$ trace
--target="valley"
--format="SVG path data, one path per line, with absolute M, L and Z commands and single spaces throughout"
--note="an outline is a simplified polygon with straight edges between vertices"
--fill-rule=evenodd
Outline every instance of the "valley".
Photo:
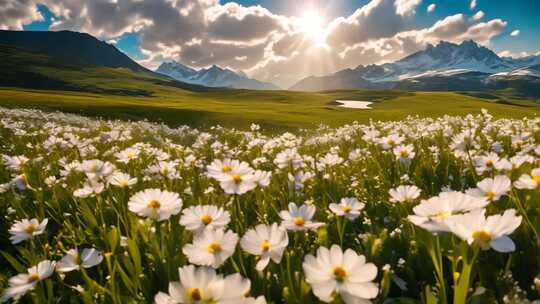
M 337 127 L 357 121 L 365 124 L 371 120 L 399 120 L 411 115 L 428 116 L 459 115 L 479 113 L 481 109 L 487 109 L 497 117 L 518 117 L 531 116 L 540 111 L 540 105 L 535 97 L 522 96 L 510 90 L 490 91 L 475 91 L 465 87 L 457 91 L 432 90 L 428 87 L 417 90 L 379 88 L 330 90 L 320 91 L 254 90 L 204 86 L 199 83 L 182 82 L 162 74 L 145 69 L 113 47 L 88 35 L 68 32 L 25 33 L 19 36 L 10 31 L 0 31 L 0 54 L 4 59 L 0 64 L 0 105 L 6 107 L 38 108 L 49 111 L 59 111 L 117 119 L 141 120 L 145 119 L 174 126 L 187 124 L 196 127 L 208 127 L 218 124 L 228 127 L 245 128 L 254 122 L 271 131 L 294 130 L 298 128 L 315 128 L 321 124 Z M 207 79 L 209 73 L 214 73 L 214 79 L 238 79 L 239 75 L 216 67 L 198 71 L 170 63 L 166 66 L 185 69 L 190 77 L 202 77 Z M 372 102 L 369 110 L 341 107 L 335 100 L 352 100 Z M 77 56 L 66 56 L 76 50 L 69 47 L 77 44 L 86 45 L 89 49 Z M 60 52 L 57 48 L 46 46 L 48 40 L 68 46 Z

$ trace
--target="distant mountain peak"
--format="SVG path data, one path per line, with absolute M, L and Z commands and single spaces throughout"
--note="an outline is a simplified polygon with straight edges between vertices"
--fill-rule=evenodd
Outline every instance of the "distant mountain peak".
M 463 75 L 480 78 L 490 74 L 511 75 L 510 71 L 527 67 L 540 63 L 540 56 L 534 56 L 530 58 L 519 59 L 501 58 L 496 53 L 472 40 L 466 40 L 458 44 L 446 41 L 440 41 L 437 45 L 427 44 L 425 48 L 392 63 L 387 63 L 380 65 L 360 65 L 353 69 L 345 69 L 324 77 L 306 77 L 291 88 L 299 90 L 317 90 L 314 88 L 321 87 L 325 90 L 347 88 L 395 87 L 396 83 L 406 80 L 417 81 L 422 78 L 435 77 L 459 77 Z M 537 70 L 529 68 L 530 74 Z M 445 86 L 443 81 L 440 86 Z
M 274 90 L 279 88 L 272 84 L 259 81 L 248 77 L 243 73 L 237 73 L 227 68 L 221 67 L 215 64 L 207 68 L 199 69 L 195 69 L 186 65 L 173 61 L 168 61 L 161 64 L 156 71 L 158 73 L 163 74 L 184 82 L 196 84 L 213 87 L 225 87 L 251 89 L 263 89 Z

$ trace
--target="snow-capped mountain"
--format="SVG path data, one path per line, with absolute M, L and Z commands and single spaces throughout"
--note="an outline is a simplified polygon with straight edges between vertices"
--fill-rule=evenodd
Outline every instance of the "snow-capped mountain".
M 201 85 L 211 87 L 224 87 L 242 89 L 269 90 L 275 90 L 280 88 L 270 83 L 263 82 L 249 78 L 243 73 L 237 73 L 229 69 L 224 69 L 215 65 L 209 68 L 197 70 L 174 61 L 169 61 L 161 64 L 155 72 L 166 75 L 183 82 Z
M 416 88 L 419 82 L 428 82 L 433 83 L 433 77 L 446 79 L 453 78 L 457 81 L 463 81 L 467 79 L 474 79 L 476 84 L 481 85 L 488 81 L 489 76 L 506 77 L 525 76 L 538 77 L 537 67 L 540 62 L 540 56 L 530 56 L 525 58 L 515 59 L 507 57 L 500 57 L 488 48 L 479 45 L 473 41 L 465 41 L 460 44 L 441 41 L 437 46 L 429 45 L 423 50 L 412 54 L 395 62 L 378 65 L 361 65 L 353 69 L 346 69 L 330 75 L 321 77 L 307 77 L 290 88 L 296 90 L 319 90 L 365 88 L 408 88 L 413 83 Z M 445 82 L 437 80 L 438 88 Z M 426 89 L 431 89 L 428 84 Z M 447 89 L 452 90 L 453 86 Z

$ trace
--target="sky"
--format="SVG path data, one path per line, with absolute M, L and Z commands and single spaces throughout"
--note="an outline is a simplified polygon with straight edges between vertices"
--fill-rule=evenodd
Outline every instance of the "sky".
M 519 57 L 537 54 L 540 50 L 540 13 L 538 0 L 301 0 L 233 0 L 0 0 L 0 29 L 23 30 L 69 30 L 86 32 L 112 44 L 142 65 L 154 69 L 162 62 L 172 60 L 197 68 L 203 68 L 214 64 L 243 72 L 254 78 L 287 88 L 302 78 L 313 75 L 325 75 L 347 68 L 394 61 L 442 40 L 457 43 L 471 39 L 503 56 Z

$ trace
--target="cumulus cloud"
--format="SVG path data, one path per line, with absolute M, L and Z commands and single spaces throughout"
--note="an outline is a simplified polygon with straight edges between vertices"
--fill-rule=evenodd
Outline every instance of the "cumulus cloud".
M 431 4 L 427 7 L 427 12 L 430 13 L 434 12 L 436 8 L 436 4 L 433 3 Z
M 394 34 L 383 37 L 368 39 L 347 45 L 343 48 L 339 48 L 330 43 L 330 48 L 313 52 L 299 52 L 289 57 L 281 56 L 258 65 L 250 73 L 262 79 L 276 82 L 282 86 L 290 85 L 289 79 L 297 79 L 299 75 L 324 75 L 346 68 L 353 68 L 359 65 L 377 64 L 398 60 L 414 52 L 424 49 L 427 44 L 436 44 L 443 40 L 458 43 L 471 39 L 483 44 L 488 44 L 491 39 L 502 32 L 507 23 L 499 19 L 478 23 L 466 17 L 462 14 L 456 14 L 440 20 L 430 27 L 421 29 L 414 29 L 399 31 Z M 284 52 L 291 52 L 287 48 Z M 293 38 L 289 37 L 290 40 L 295 41 Z M 288 46 L 292 44 L 289 40 Z
M 480 11 L 477 12 L 477 13 L 473 15 L 472 19 L 473 21 L 477 21 L 483 18 L 484 16 L 484 12 L 480 10 Z
M 415 7 L 407 1 L 379 0 L 374 0 L 360 8 L 347 18 L 340 17 L 331 22 L 329 26 L 329 34 L 327 40 L 330 45 L 343 48 L 353 44 L 372 39 L 391 36 L 396 33 L 412 27 L 412 22 L 405 18 L 407 13 L 411 13 L 411 9 Z M 403 6 L 407 7 L 409 11 L 405 10 Z M 413 1 L 416 3 L 421 1 Z
M 216 64 L 236 70 L 241 70 L 258 79 L 274 82 L 286 88 L 305 76 L 329 74 L 345 68 L 353 68 L 361 64 L 379 63 L 399 59 L 425 47 L 427 43 L 435 44 L 442 40 L 457 42 L 470 39 L 486 44 L 506 27 L 506 21 L 496 19 L 480 22 L 484 14 L 480 11 L 471 17 L 460 14 L 448 16 L 425 28 L 418 28 L 413 17 L 422 0 L 372 0 L 349 15 L 327 21 L 316 37 L 306 33 L 302 18 L 278 15 L 260 6 L 244 6 L 233 2 L 221 4 L 219 0 L 91 0 L 0 0 L 0 27 L 5 28 L 20 29 L 23 24 L 42 18 L 36 8 L 38 2 L 47 6 L 56 17 L 50 30 L 66 29 L 87 32 L 104 40 L 113 42 L 126 33 L 137 33 L 141 51 L 145 58 L 137 62 L 154 69 L 161 61 L 173 59 L 197 68 L 205 67 Z M 433 2 L 426 10 L 433 12 L 436 6 Z
M 539 52 L 535 54 L 523 51 L 524 52 L 514 52 L 507 50 L 505 50 L 498 53 L 497 54 L 498 56 L 503 57 L 520 58 L 528 57 L 529 56 L 536 55 L 536 56 L 540 55 L 540 52 Z
M 0 29 L 9 30 L 21 30 L 25 24 L 28 24 L 34 21 L 43 21 L 43 16 L 39 12 L 36 5 L 33 0 L 0 0 Z
M 515 30 L 510 33 L 510 36 L 515 37 L 520 35 L 520 30 L 516 30 L 518 29 Z
M 414 14 L 415 12 L 416 7 L 423 1 L 420 0 L 396 0 L 395 2 L 396 12 L 398 15 L 403 16 L 408 16 Z

